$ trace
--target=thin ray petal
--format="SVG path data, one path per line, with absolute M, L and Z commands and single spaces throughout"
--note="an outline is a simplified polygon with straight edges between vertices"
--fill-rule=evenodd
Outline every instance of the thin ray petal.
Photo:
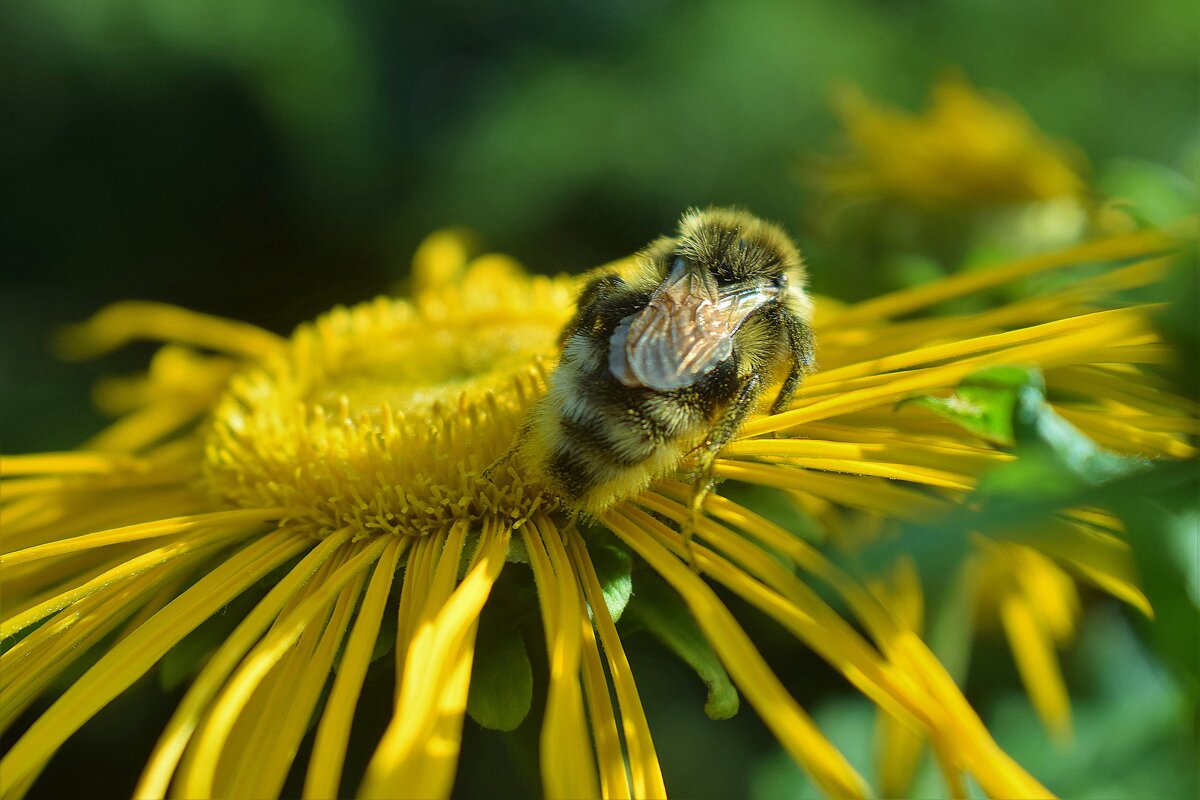
M 203 715 L 226 681 L 285 606 L 326 562 L 352 538 L 354 530 L 346 529 L 328 537 L 316 544 L 267 594 L 226 640 L 204 667 L 175 711 L 159 739 L 135 790 L 137 798 L 160 798 L 164 796 L 181 757 Z
M 1066 419 L 1099 444 L 1119 452 L 1144 454 L 1150 456 L 1164 456 L 1180 459 L 1190 458 L 1196 456 L 1196 449 L 1185 442 L 1166 434 L 1157 433 L 1142 426 L 1130 424 L 1101 412 L 1061 407 L 1055 409 Z
M 1028 599 L 1013 592 L 1001 602 L 999 612 L 1023 682 L 1036 710 L 1050 731 L 1060 738 L 1070 736 L 1071 723 L 1070 707 L 1065 684 L 1051 638 L 1037 617 Z
M 550 521 L 539 517 L 520 529 L 534 573 L 545 628 L 550 669 L 550 685 L 540 738 L 542 778 L 546 796 L 552 800 L 563 798 L 594 797 L 599 795 L 597 768 L 588 735 L 579 680 L 581 641 L 575 621 L 581 613 L 577 589 L 561 571 L 567 569 L 565 551 L 559 559 L 556 544 L 561 548 L 560 532 Z
M 569 538 L 570 550 L 575 568 L 590 607 L 609 666 L 620 708 L 624 734 L 629 756 L 629 764 L 634 796 L 641 798 L 666 798 L 666 791 L 657 755 L 635 682 L 618 633 L 605 603 L 599 580 L 584 543 L 578 532 L 572 532 Z
M 146 463 L 125 454 L 117 454 L 80 451 L 54 452 L 32 454 L 0 456 L 0 476 L 5 478 L 17 475 L 58 474 L 92 475 L 97 474 L 107 475 L 115 473 L 131 472 L 146 469 Z
M 986 270 L 965 271 L 933 283 L 900 291 L 858 304 L 837 315 L 831 322 L 842 326 L 867 323 L 912 312 L 944 301 L 1008 283 L 1023 277 L 1054 269 L 1095 261 L 1108 261 L 1129 258 L 1143 257 L 1148 253 L 1172 249 L 1178 242 L 1155 230 L 1145 230 L 1032 257 Z
M 5 794 L 17 783 L 40 771 L 58 746 L 101 708 L 134 682 L 159 660 L 163 654 L 210 616 L 304 547 L 307 541 L 289 531 L 281 530 L 266 535 L 223 563 L 183 593 L 122 643 L 113 648 L 79 679 L 43 714 L 0 761 L 0 794 Z
M 75 662 L 120 625 L 159 589 L 189 568 L 188 563 L 175 563 L 122 584 L 115 591 L 92 596 L 61 612 L 0 656 L 0 674 L 4 675 L 3 686 L 0 690 L 0 730 L 4 730 L 15 721 L 19 714 Z
M 151 446 L 190 423 L 207 410 L 204 406 L 169 399 L 156 402 L 122 417 L 91 438 L 85 441 L 82 446 L 89 450 L 121 452 L 136 452 Z
M 139 301 L 127 301 L 107 306 L 84 323 L 65 330 L 57 342 L 61 355 L 71 359 L 86 359 L 109 352 L 135 340 L 167 341 L 185 343 L 241 356 L 260 357 L 276 351 L 285 343 L 283 339 L 259 327 L 192 311 L 162 303 Z
M 148 522 L 71 538 L 0 555 L 0 567 L 5 569 L 35 560 L 76 553 L 82 550 L 150 538 L 172 535 L 206 528 L 219 530 L 234 527 L 247 527 L 277 519 L 285 513 L 286 509 L 271 508 L 220 511 Z
M 723 457 L 755 456 L 761 459 L 765 465 L 779 464 L 789 468 L 799 468 L 846 474 L 878 477 L 953 490 L 966 491 L 974 488 L 975 482 L 972 478 L 943 469 L 892 463 L 876 460 L 864 460 L 801 456 L 789 454 L 791 441 L 781 440 L 749 440 L 753 442 L 770 442 L 764 445 L 752 445 L 748 447 L 726 448 L 723 452 Z
M 781 531 L 778 540 L 784 552 L 793 552 L 801 559 L 798 563 L 819 573 L 844 596 L 870 631 L 892 663 L 899 667 L 910 679 L 924 684 L 932 705 L 909 705 L 916 719 L 945 725 L 930 727 L 937 745 L 962 759 L 988 792 L 995 795 L 1044 797 L 1050 794 L 999 748 L 939 662 L 915 634 L 900 627 L 878 606 L 878 602 L 805 544 L 744 509 L 738 509 L 738 514 L 754 523 L 754 532 Z M 778 621 L 799 626 L 804 621 L 789 604 L 774 603 Z M 737 505 L 723 498 L 711 497 L 710 506 L 717 516 L 732 515 Z M 667 530 L 648 517 L 641 522 L 646 529 Z M 738 573 L 730 572 L 728 576 L 746 587 Z M 758 600 L 770 600 L 769 596 L 758 594 Z M 789 537 L 795 542 L 790 548 L 785 543 Z M 896 694 L 900 701 L 911 695 Z M 940 709 L 931 712 L 922 708 Z M 746 594 L 747 600 L 756 595 Z
M 351 578 L 305 625 L 294 643 L 258 685 L 230 731 L 218 760 L 212 769 L 214 794 L 224 798 L 243 788 L 247 796 L 268 797 L 277 794 L 270 788 L 276 781 L 283 782 L 290 763 L 280 759 L 279 748 L 289 749 L 304 735 L 315 694 L 328 677 L 328 664 L 322 669 L 320 648 L 323 641 L 330 646 L 328 633 L 340 638 L 342 629 L 336 625 L 338 608 L 356 600 L 362 577 L 361 573 Z M 313 576 L 310 582 L 288 601 L 265 638 L 278 632 L 279 627 L 328 581 L 339 577 L 339 570 L 363 552 L 366 542 L 353 541 L 338 550 Z M 185 757 L 182 775 L 188 774 L 195 760 Z M 297 724 L 293 714 L 306 710 L 305 719 Z
M 846 506 L 881 512 L 904 520 L 925 520 L 947 509 L 947 504 L 942 500 L 915 490 L 875 478 L 840 475 L 800 469 L 788 469 L 773 465 L 726 461 L 719 458 L 714 464 L 713 473 L 717 477 L 777 488 L 796 489 L 824 497 Z
M 323 689 L 331 675 L 335 657 L 349 626 L 351 616 L 362 590 L 364 579 L 360 573 L 343 591 L 336 601 L 327 623 L 320 630 L 318 640 L 309 657 L 301 659 L 299 647 L 289 655 L 291 670 L 281 671 L 275 690 L 277 698 L 261 718 L 259 735 L 253 738 L 266 743 L 258 757 L 248 760 L 244 769 L 245 780 L 235 779 L 233 786 L 235 790 L 256 797 L 279 797 Z
M 607 680 L 605 676 L 592 623 L 584 613 L 578 620 L 581 630 L 581 672 L 587 711 L 595 750 L 600 782 L 600 797 L 627 800 L 632 796 L 626 772 L 626 760 L 617 726 L 616 714 L 611 702 Z
M 1108 397 L 1155 414 L 1165 411 L 1180 411 L 1194 415 L 1200 412 L 1200 403 L 1174 394 L 1164 385 L 1160 385 L 1153 375 L 1125 370 L 1118 370 L 1109 365 L 1062 367 L 1047 373 L 1047 380 L 1052 385 L 1061 384 L 1062 388 L 1073 392 L 1099 397 Z
M 1154 612 L 1141 586 L 1129 544 L 1121 539 L 1076 522 L 1051 519 L 1038 523 L 1027 535 L 1016 537 L 1065 565 L 1084 579 L 1137 609 L 1148 618 L 1153 618 Z
M 1130 307 L 1091 313 L 1009 331 L 900 351 L 888 356 L 860 362 L 840 368 L 818 373 L 808 382 L 814 385 L 834 384 L 852 378 L 902 370 L 925 365 L 980 356 L 985 353 L 1012 349 L 1018 346 L 1087 331 L 1098 341 L 1111 341 L 1123 334 L 1131 333 L 1144 329 L 1148 307 Z
M 438 554 L 438 546 L 442 544 L 440 537 L 430 536 L 417 540 L 407 558 L 398 609 L 395 651 L 395 675 L 404 676 L 410 643 L 415 639 L 426 601 L 431 598 L 430 587 Z M 403 681 L 398 679 L 395 683 L 395 702 L 399 703 Z
M 810 403 L 799 400 L 791 410 L 776 415 L 751 419 L 742 429 L 740 436 L 746 438 L 789 429 L 801 424 L 895 403 L 908 398 L 954 388 L 965 377 L 987 366 L 1033 362 L 1048 367 L 1070 364 L 1100 363 L 1136 359 L 1141 354 L 1130 351 L 1115 353 L 1100 344 L 1132 335 L 1141 322 L 1135 317 L 1110 319 L 1080 328 L 1076 323 L 1069 332 L 1045 338 L 1046 331 L 1041 331 L 1042 336 L 1026 336 L 1031 342 L 951 361 L 945 365 L 896 373 L 890 381 L 875 377 L 868 378 L 870 385 L 826 397 L 817 397 Z M 869 365 L 854 368 L 860 372 L 872 369 Z M 1040 329 L 1063 324 L 1049 323 Z
M 196 534 L 127 560 L 80 585 L 63 592 L 0 623 L 0 639 L 6 638 L 58 611 L 96 592 L 110 588 L 119 581 L 142 574 L 177 558 L 190 557 L 212 547 L 225 544 L 234 539 L 251 535 L 252 530 L 234 528 L 221 531 L 203 530 Z
M 438 562 L 431 583 L 440 586 L 443 593 L 429 596 L 422 624 L 415 628 L 414 641 L 409 645 L 394 716 L 370 763 L 360 794 L 364 799 L 402 796 L 431 797 L 445 796 L 451 788 L 457 758 L 479 614 L 503 565 L 509 537 L 507 528 L 490 524 L 484 530 L 467 576 L 454 588 L 466 527 L 456 526 Z M 452 577 L 449 586 L 441 577 L 445 573 Z
M 914 719 L 928 726 L 937 712 L 907 679 L 884 662 L 877 650 L 860 637 L 842 617 L 764 551 L 709 520 L 700 520 L 696 532 L 728 554 L 737 564 L 694 542 L 685 546 L 679 535 L 644 520 L 647 529 L 661 544 L 682 554 L 687 547 L 700 566 L 715 579 L 776 619 L 844 675 L 849 682 L 880 707 L 907 721 Z M 680 522 L 688 520 L 688 510 L 683 504 L 645 497 L 644 502 L 647 508 Z
M 774 675 L 762 660 L 753 644 L 712 590 L 671 553 L 648 537 L 642 520 L 636 521 L 617 510 L 604 514 L 604 523 L 646 561 L 678 591 L 736 683 L 783 746 L 809 773 L 821 789 L 833 797 L 866 797 L 866 783 L 818 730 L 808 716 L 787 693 Z
M 213 505 L 189 487 L 177 484 L 152 487 L 134 487 L 111 490 L 57 491 L 40 497 L 23 499 L 36 501 L 38 510 L 10 523 L 9 505 L 2 508 L 4 524 L 0 529 L 0 541 L 4 550 L 9 552 L 87 533 L 114 529 L 128 525 L 211 511 Z
M 317 587 L 289 613 L 278 621 L 271 631 L 247 656 L 214 703 L 204 723 L 197 731 L 193 767 L 182 775 L 181 791 L 189 797 L 206 797 L 212 794 L 214 776 L 210 768 L 218 762 L 221 751 L 240 710 L 266 675 L 292 647 L 314 618 L 331 604 L 343 588 L 378 559 L 387 543 L 382 537 L 364 548 Z
M 305 798 L 338 798 L 341 775 L 353 716 L 379 632 L 386 603 L 394 578 L 399 559 L 408 542 L 400 537 L 393 537 L 375 567 L 344 652 L 317 731 L 303 791 Z

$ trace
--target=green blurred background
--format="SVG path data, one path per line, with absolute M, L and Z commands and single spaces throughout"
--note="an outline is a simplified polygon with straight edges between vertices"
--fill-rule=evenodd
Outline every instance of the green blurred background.
M 808 254 L 817 292 L 854 299 L 895 285 L 897 275 L 841 263 L 838 245 L 808 222 L 802 158 L 829 149 L 838 128 L 827 99 L 834 81 L 849 79 L 882 98 L 915 110 L 940 71 L 957 66 L 977 86 L 1009 94 L 1051 135 L 1074 140 L 1088 156 L 1095 185 L 1136 182 L 1163 169 L 1165 184 L 1195 178 L 1200 157 L 1197 58 L 1200 18 L 1193 0 L 1110 1 L 854 0 L 691 2 L 656 0 L 389 3 L 378 0 L 8 0 L 0 6 L 0 240 L 3 254 L 0 318 L 0 451 L 69 448 L 101 425 L 86 390 L 97 375 L 141 367 L 150 349 L 134 347 L 99 364 L 63 365 L 49 357 L 51 331 L 118 299 L 145 297 L 250 321 L 281 333 L 336 303 L 351 303 L 394 288 L 420 238 L 437 227 L 463 224 L 539 272 L 578 271 L 627 253 L 666 230 L 689 204 L 739 204 L 786 224 Z M 1016 686 L 1009 657 L 1000 645 L 982 691 L 1000 739 L 1041 768 L 1066 770 L 1058 785 L 1078 798 L 1195 787 L 1194 721 L 1127 613 L 1104 603 L 1067 657 L 1068 675 L 1081 689 L 1078 748 L 1050 752 Z M 669 781 L 677 796 L 800 796 L 806 790 L 748 709 L 729 723 L 704 719 L 701 688 L 683 668 L 636 642 L 633 647 Z M 170 707 L 150 685 L 87 728 L 38 788 L 48 797 L 84 785 L 98 794 L 126 794 L 133 784 L 101 742 L 127 741 L 129 769 L 140 762 Z M 759 641 L 828 729 L 846 730 L 847 749 L 863 748 L 864 707 L 848 698 L 824 703 L 834 685 L 825 668 L 763 628 Z M 469 795 L 528 793 L 495 737 L 471 730 L 460 788 Z M 1131 676 L 1138 703 L 1097 663 L 1096 652 Z M 1129 710 L 1160 707 L 1141 728 L 1122 723 Z M 1116 729 L 1136 741 L 1120 745 L 1094 732 Z M 1151 775 L 1126 785 L 1126 771 Z

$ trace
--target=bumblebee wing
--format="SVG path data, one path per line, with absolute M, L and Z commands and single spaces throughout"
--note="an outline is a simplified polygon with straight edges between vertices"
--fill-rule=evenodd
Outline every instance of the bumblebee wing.
M 703 312 L 704 308 L 714 306 L 718 300 L 716 284 L 707 276 L 689 271 L 682 259 L 677 259 L 671 272 L 642 310 L 622 320 L 610 340 L 609 363 L 611 372 L 627 386 L 640 386 L 662 391 L 688 386 L 732 352 L 732 341 L 725 335 L 719 318 Z M 711 321 L 717 322 L 717 328 L 705 327 Z
M 695 300 L 683 305 L 651 304 L 628 321 L 628 331 L 622 348 L 626 369 L 617 375 L 627 385 L 638 385 L 660 391 L 682 388 L 693 383 L 732 353 L 732 338 L 720 330 L 705 329 L 701 324 L 700 301 Z
M 722 327 L 728 330 L 730 337 L 735 333 L 748 316 L 768 303 L 778 299 L 780 288 L 763 281 L 748 281 L 721 288 L 717 295 L 716 302 L 711 305 L 706 305 L 700 310 L 701 316 L 706 318 L 703 323 L 705 327 L 714 328 Z

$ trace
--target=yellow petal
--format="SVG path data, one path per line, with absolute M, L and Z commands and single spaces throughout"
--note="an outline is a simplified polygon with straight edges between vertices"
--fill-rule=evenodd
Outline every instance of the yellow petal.
M 1022 540 L 1051 556 L 1078 573 L 1081 577 L 1140 611 L 1149 618 L 1153 618 L 1154 613 L 1147 597 L 1141 588 L 1133 556 L 1128 543 L 1115 536 L 1097 530 L 1090 526 L 1069 521 L 1047 520 L 1038 525 L 1028 533 L 1028 538 Z
M 101 708 L 123 691 L 148 670 L 173 646 L 210 616 L 308 544 L 306 540 L 288 531 L 276 531 L 261 538 L 224 562 L 173 601 L 146 624 L 108 652 L 64 693 L 30 728 L 0 761 L 0 794 L 7 794 L 14 786 L 39 772 L 56 749 Z
M 342 769 L 354 713 L 379 632 L 383 614 L 399 559 L 407 540 L 394 536 L 376 564 L 362 604 L 358 612 L 322 716 L 317 731 L 303 791 L 304 798 L 338 798 Z
M 0 477 L 6 478 L 16 475 L 53 474 L 109 474 L 145 470 L 146 464 L 142 461 L 124 454 L 77 451 L 0 456 Z
M 496 524 L 485 527 L 470 568 L 462 582 L 454 586 L 467 525 L 452 528 L 428 583 L 431 590 L 427 598 L 411 601 L 425 607 L 419 612 L 420 622 L 412 626 L 413 638 L 405 649 L 406 656 L 393 718 L 370 762 L 360 795 L 365 798 L 447 796 L 452 784 L 460 743 L 479 615 L 504 562 L 509 537 L 507 529 Z M 406 574 L 406 580 L 413 575 L 411 568 Z
M 178 706 L 160 737 L 135 790 L 135 796 L 142 798 L 160 798 L 164 796 L 182 756 L 203 716 L 229 677 L 271 624 L 278 618 L 281 611 L 309 582 L 319 569 L 344 548 L 353 536 L 354 530 L 346 529 L 326 538 L 318 543 L 280 580 L 242 621 L 206 663 Z M 306 537 L 296 536 L 299 547 L 311 546 Z
M 1174 241 L 1157 230 L 1144 230 L 1031 257 L 989 269 L 962 272 L 932 283 L 899 291 L 857 304 L 839 315 L 831 324 L 843 326 L 861 324 L 909 313 L 944 301 L 1008 283 L 1023 277 L 1058 268 L 1090 262 L 1144 256 L 1148 253 L 1169 249 L 1175 245 Z
M 729 461 L 720 458 L 714 463 L 713 474 L 717 477 L 777 488 L 794 489 L 820 496 L 849 507 L 881 512 L 900 519 L 913 520 L 925 519 L 948 508 L 944 501 L 908 488 L 875 478 L 839 475 L 783 466 Z
M 252 530 L 254 525 L 279 518 L 287 510 L 276 508 L 221 511 L 147 522 L 75 537 L 0 555 L 0 567 L 5 569 L 31 561 L 68 554 L 74 554 L 86 549 L 182 533 L 199 529 L 227 530 L 231 528 L 241 528 Z
M 236 529 L 214 532 L 206 530 L 138 556 L 124 560 L 118 565 L 77 586 L 62 592 L 51 598 L 0 623 L 0 639 L 9 637 L 55 612 L 65 608 L 94 593 L 111 588 L 120 581 L 150 571 L 177 558 L 188 557 L 214 546 L 228 543 L 232 539 L 249 535 L 248 531 Z
M 1070 707 L 1065 685 L 1052 640 L 1048 632 L 1038 619 L 1027 598 L 1013 591 L 1001 601 L 999 612 L 1023 682 L 1037 712 L 1052 733 L 1061 738 L 1069 738 L 1071 729 Z
M 819 731 L 808 716 L 791 697 L 763 661 L 749 638 L 709 587 L 682 562 L 648 535 L 647 526 L 653 519 L 645 515 L 614 510 L 604 514 L 604 523 L 678 591 L 738 687 L 782 745 L 807 771 L 817 785 L 831 797 L 866 797 L 867 785 L 837 750 Z
M 178 588 L 178 580 L 195 565 L 183 559 L 116 585 L 113 591 L 94 594 L 74 604 L 43 624 L 0 656 L 0 672 L 5 678 L 0 692 L 0 730 L 6 729 L 34 699 L 53 684 L 67 668 L 137 611 L 140 605 L 157 613 L 166 602 L 154 603 L 162 586 Z M 133 630 L 137 622 L 135 618 L 126 624 L 126 631 Z
M 61 356 L 71 359 L 86 359 L 109 352 L 135 340 L 167 341 L 185 343 L 218 351 L 248 357 L 260 357 L 277 350 L 285 340 L 256 326 L 190 311 L 162 303 L 139 301 L 127 301 L 108 306 L 86 322 L 64 330 L 57 343 Z
M 181 790 L 187 797 L 212 797 L 216 772 L 228 738 L 242 710 L 262 681 L 296 643 L 317 615 L 328 609 L 342 589 L 378 559 L 387 543 L 383 538 L 373 541 L 311 590 L 303 600 L 277 622 L 270 632 L 247 656 L 211 707 L 204 723 L 197 732 L 190 769 L 185 769 L 181 779 Z
M 827 560 L 819 551 L 759 516 L 725 498 L 710 496 L 704 508 L 716 517 L 738 521 L 739 529 L 793 558 L 798 566 L 826 580 L 847 602 L 898 672 L 889 682 L 898 689 L 889 694 L 908 712 L 895 715 L 900 719 L 912 718 L 921 721 L 929 729 L 935 747 L 969 771 L 992 796 L 1048 797 L 1052 795 L 999 748 L 941 664 L 915 634 L 899 626 L 871 595 Z M 772 616 L 796 630 L 796 610 L 784 604 L 776 604 Z M 647 518 L 646 527 L 662 529 L 661 524 Z M 867 693 L 882 709 L 892 707 Z M 867 694 L 864 683 L 855 683 Z M 697 558 L 704 552 L 696 547 Z
M 876 731 L 875 757 L 879 774 L 879 785 L 882 796 L 897 798 L 910 796 L 912 783 L 924 751 L 925 737 L 899 722 L 896 718 L 881 711 L 877 714 Z
M 599 796 L 597 768 L 584 715 L 579 677 L 582 642 L 577 622 L 583 611 L 577 588 L 569 572 L 569 563 L 562 548 L 560 531 L 545 516 L 538 516 L 520 529 L 535 577 L 546 635 L 550 672 L 550 684 L 540 738 L 541 766 L 544 793 L 552 800 Z
M 626 760 L 617 726 L 617 721 L 591 621 L 586 613 L 577 620 L 581 630 L 581 670 L 585 699 L 599 773 L 601 797 L 628 800 L 632 796 L 626 772 Z
M 320 696 L 332 672 L 335 657 L 342 642 L 362 589 L 364 578 L 360 573 L 339 594 L 324 625 L 320 624 L 320 616 L 305 630 L 297 644 L 270 676 L 270 696 L 257 712 L 241 726 L 245 732 L 240 739 L 230 738 L 230 749 L 240 755 L 239 763 L 223 795 L 243 794 L 249 797 L 279 797 Z M 264 683 L 263 694 L 269 686 Z
M 620 709 L 624 735 L 628 751 L 630 773 L 634 797 L 641 798 L 666 798 L 666 792 L 657 755 L 635 682 L 618 633 L 605 603 L 599 580 L 583 540 L 576 531 L 572 531 L 569 540 L 570 550 L 578 577 L 584 590 L 608 663 Z

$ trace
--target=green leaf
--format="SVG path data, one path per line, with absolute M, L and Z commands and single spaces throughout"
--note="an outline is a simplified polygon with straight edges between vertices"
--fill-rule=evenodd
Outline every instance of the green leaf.
M 736 714 L 739 706 L 739 696 L 723 666 L 680 597 L 657 574 L 647 570 L 639 570 L 636 576 L 636 591 L 626 611 L 626 618 L 636 627 L 642 627 L 649 631 L 695 671 L 707 688 L 706 715 L 715 720 L 728 719 Z
M 914 401 L 981 436 L 1013 444 L 1017 459 L 983 475 L 974 494 L 964 504 L 929 522 L 903 525 L 898 536 L 878 540 L 861 551 L 839 559 L 859 574 L 877 574 L 905 553 L 914 559 L 932 608 L 936 608 L 973 547 L 968 534 L 972 532 L 1020 540 L 1027 522 L 1074 503 L 1086 491 L 1106 487 L 1110 482 L 1140 475 L 1148 468 L 1148 461 L 1107 452 L 1059 415 L 1045 399 L 1045 384 L 1037 369 L 1000 365 L 966 377 L 951 398 L 919 398 Z
M 1195 657 L 1200 650 L 1200 500 L 1200 471 L 1194 460 L 1165 465 L 1149 475 L 1136 478 L 1143 485 L 1112 493 L 1107 502 L 1121 517 L 1127 528 L 1127 534 L 1146 595 L 1155 611 L 1155 619 L 1149 623 L 1151 640 L 1164 662 L 1174 669 L 1181 685 L 1193 702 L 1200 700 L 1200 661 Z
M 516 626 L 504 624 L 495 614 L 485 612 L 478 628 L 467 706 L 467 711 L 471 718 L 485 728 L 502 731 L 514 731 L 526 717 L 531 707 L 533 682 L 532 669 L 522 634 Z
M 967 377 L 950 397 L 927 396 L 911 401 L 952 421 L 974 434 L 989 441 L 1010 445 L 1015 442 L 1014 419 L 1020 389 L 1035 386 L 1040 398 L 1044 389 L 1040 375 L 1036 370 L 1020 367 L 1001 366 L 986 369 Z
M 589 544 L 588 552 L 596 571 L 610 616 L 614 622 L 619 620 L 631 598 L 633 589 L 632 572 L 632 559 L 628 552 L 618 546 L 607 544 Z
M 1149 162 L 1133 160 L 1119 160 L 1108 166 L 1098 181 L 1100 190 L 1144 226 L 1163 227 L 1183 217 L 1196 213 L 1200 206 L 1200 189 L 1185 176 L 1165 166 Z
M 966 377 L 950 397 L 922 397 L 912 401 L 954 422 L 974 434 L 991 441 L 1016 446 L 1021 457 L 1017 463 L 1004 466 L 986 475 L 979 486 L 983 493 L 996 495 L 1015 494 L 1028 490 L 1043 495 L 1068 493 L 1082 484 L 1093 485 L 1127 475 L 1144 467 L 1147 461 L 1106 452 L 1056 412 L 1046 401 L 1044 380 L 1038 370 L 1020 366 L 996 366 Z
M 1148 462 L 1143 459 L 1123 456 L 1103 450 L 1093 441 L 1059 415 L 1045 402 L 1043 389 L 1029 385 L 1017 389 L 1017 406 L 1014 418 L 1014 429 L 1019 447 L 1038 452 L 1048 452 L 1053 462 L 1086 485 L 1095 485 L 1128 475 L 1145 467 Z

